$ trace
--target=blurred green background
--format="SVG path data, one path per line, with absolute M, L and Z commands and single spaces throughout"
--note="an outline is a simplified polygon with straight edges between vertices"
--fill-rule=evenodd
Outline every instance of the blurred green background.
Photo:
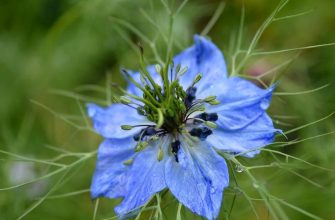
M 126 85 L 119 73 L 119 67 L 137 69 L 139 62 L 136 43 L 142 42 L 148 62 L 155 62 L 150 45 L 127 26 L 129 24 L 141 31 L 150 41 L 157 42 L 157 51 L 164 56 L 165 47 L 164 40 L 155 27 L 146 16 L 151 17 L 165 34 L 167 30 L 168 15 L 160 1 L 102 0 L 38 0 L 20 1 L 0 0 L 0 9 L 0 188 L 5 188 L 29 181 L 52 172 L 57 168 L 41 162 L 28 162 L 27 158 L 39 159 L 70 164 L 75 161 L 75 157 L 57 157 L 67 152 L 90 152 L 97 148 L 101 138 L 89 131 L 83 111 L 85 102 L 92 101 L 108 105 L 108 93 L 101 89 L 114 82 Z M 278 92 L 282 92 L 275 96 L 270 111 L 277 125 L 285 131 L 318 120 L 334 111 L 335 47 L 323 47 L 310 50 L 255 57 L 248 62 L 239 74 L 258 75 L 292 59 L 290 63 L 278 71 Z M 39 205 L 22 219 L 43 219 L 93 219 L 94 203 L 90 198 L 88 191 L 96 157 L 92 158 L 50 177 L 19 187 L 0 191 L 0 220 L 17 219 L 35 204 Z M 275 167 L 256 170 L 255 174 L 273 195 L 324 219 L 335 219 L 335 178 L 334 171 L 327 171 L 290 159 L 288 169 Z M 274 22 L 265 32 L 257 48 L 263 51 L 269 51 L 335 42 L 335 2 L 331 0 L 314 1 L 310 0 L 300 1 L 292 0 L 278 15 L 283 16 L 305 12 L 311 12 L 302 16 Z M 312 139 L 278 149 L 281 151 L 324 167 L 335 168 L 335 143 L 333 135 L 311 138 L 335 130 L 334 117 L 289 134 L 289 140 Z M 202 31 L 222 1 L 193 0 L 188 2 L 176 19 L 174 29 L 175 53 L 191 45 L 193 35 Z M 231 47 L 237 35 L 244 0 L 226 1 L 224 12 L 208 35 L 223 51 L 229 64 L 231 58 Z M 246 49 L 257 29 L 277 5 L 278 1 L 254 0 L 245 2 L 246 16 L 242 48 Z M 235 204 L 230 215 L 230 219 L 257 219 L 246 199 L 232 188 L 226 190 L 223 209 L 228 210 L 236 194 Z M 100 199 L 96 219 L 104 219 L 113 217 L 113 207 L 119 201 Z M 274 156 L 263 152 L 259 157 L 242 160 L 247 165 L 272 164 Z M 243 173 L 235 173 L 242 188 L 253 197 L 259 197 Z M 253 201 L 260 219 L 270 219 L 266 206 L 261 201 Z M 288 207 L 282 206 L 290 219 L 309 219 L 305 215 Z M 319 91 L 298 95 L 282 95 L 286 92 L 296 92 L 314 89 L 327 84 L 331 85 Z M 166 214 L 166 219 L 175 219 L 175 209 L 171 208 Z M 65 176 L 47 197 L 40 201 L 64 174 Z M 78 192 L 74 195 L 59 198 L 55 195 Z M 277 159 L 281 161 L 286 158 L 277 155 Z M 197 219 L 188 214 L 186 219 Z M 271 81 L 272 74 L 264 80 Z M 223 210 L 220 216 L 224 220 Z

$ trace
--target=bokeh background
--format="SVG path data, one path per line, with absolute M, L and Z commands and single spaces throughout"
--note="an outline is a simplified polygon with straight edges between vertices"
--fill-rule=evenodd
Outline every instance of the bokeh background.
M 151 42 L 156 42 L 158 53 L 164 55 L 165 46 L 163 37 L 147 17 L 149 17 L 166 33 L 169 16 L 160 1 L 102 0 L 40 0 L 20 1 L 0 0 L 0 189 L 0 219 L 17 219 L 29 209 L 33 208 L 23 219 L 48 219 L 52 220 L 93 219 L 95 203 L 91 200 L 88 192 L 95 161 L 94 157 L 49 177 L 11 189 L 3 189 L 33 180 L 54 171 L 55 167 L 37 160 L 70 164 L 78 158 L 68 156 L 67 152 L 90 152 L 97 148 L 101 138 L 89 130 L 84 108 L 86 102 L 93 101 L 107 106 L 110 100 L 109 89 L 111 82 L 126 85 L 119 73 L 119 67 L 137 69 L 139 62 L 136 43 L 142 42 L 148 62 L 155 62 L 150 44 L 129 28 L 129 24 L 141 31 Z M 269 111 L 278 127 L 286 131 L 325 117 L 335 110 L 335 61 L 335 47 L 321 47 L 315 49 L 255 57 L 248 62 L 239 73 L 254 77 L 282 64 L 287 63 L 283 68 L 268 75 L 264 80 L 269 83 L 274 77 L 278 83 L 277 94 Z M 323 219 L 335 219 L 335 171 L 326 171 L 289 158 L 285 168 L 276 166 L 255 170 L 255 174 L 272 194 Z M 256 49 L 269 51 L 335 42 L 335 2 L 331 0 L 308 0 L 300 1 L 292 0 L 278 15 L 284 16 L 305 12 L 309 13 L 294 18 L 275 21 L 264 33 Z M 246 13 L 242 48 L 246 49 L 257 29 L 277 5 L 278 1 L 257 0 L 249 1 L 235 0 L 226 2 L 224 11 L 208 35 L 223 51 L 228 63 L 231 59 L 233 44 L 237 37 L 243 1 Z M 289 140 L 307 140 L 278 149 L 283 152 L 324 167 L 335 169 L 335 146 L 334 135 L 326 134 L 335 130 L 334 116 L 289 134 Z M 191 0 L 176 18 L 174 29 L 175 49 L 176 53 L 192 44 L 192 36 L 205 28 L 221 1 Z M 231 219 L 258 219 L 244 196 L 232 187 L 226 191 L 221 219 L 227 218 L 227 209 Z M 113 208 L 120 201 L 100 199 L 95 219 L 107 219 L 114 216 Z M 241 161 L 248 165 L 272 164 L 286 159 L 282 156 L 263 152 L 259 157 Z M 241 172 L 235 172 L 240 186 L 253 197 L 259 197 L 249 179 Z M 272 219 L 264 203 L 255 199 L 254 204 L 260 219 Z M 303 213 L 283 205 L 284 210 L 290 219 L 309 219 Z M 166 219 L 175 219 L 175 204 L 165 210 Z M 328 84 L 328 86 L 320 90 L 303 94 L 288 94 L 292 92 L 309 91 Z M 186 219 L 198 219 L 186 213 Z M 232 211 L 228 210 L 235 199 Z M 167 200 L 174 201 L 172 197 L 167 196 Z M 150 219 L 144 215 L 142 219 Z

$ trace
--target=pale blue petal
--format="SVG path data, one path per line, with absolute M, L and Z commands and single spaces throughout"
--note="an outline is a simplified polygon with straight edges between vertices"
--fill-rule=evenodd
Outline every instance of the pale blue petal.
M 219 105 L 212 106 L 208 106 L 207 112 L 212 113 L 214 112 L 218 114 L 219 118 L 217 122 L 219 127 L 225 130 L 233 130 L 240 129 L 247 126 L 254 121 L 264 113 L 269 106 L 272 97 L 272 93 L 274 89 L 274 86 L 272 86 L 267 89 L 262 89 L 250 82 L 241 78 L 233 77 L 217 83 L 213 86 L 208 88 L 208 91 L 204 92 L 204 96 L 211 94 L 216 95 L 218 100 L 221 101 Z
M 101 197 L 105 197 L 114 198 L 124 196 L 126 192 L 125 184 L 127 179 L 126 172 L 128 170 L 129 166 L 124 165 L 123 163 L 134 156 L 134 149 L 136 145 L 135 141 L 131 138 L 126 138 L 124 139 L 107 139 L 102 142 L 99 148 L 98 153 L 96 168 L 93 178 L 91 186 L 91 192 L 92 198 Z
M 229 183 L 229 177 L 227 165 L 223 158 L 218 155 L 213 149 L 205 144 L 205 142 L 199 142 L 189 147 L 184 140 L 181 140 L 182 145 L 178 153 L 179 162 L 177 162 L 173 156 L 169 158 L 166 164 L 165 173 L 166 183 L 171 192 L 179 201 L 193 212 L 194 212 L 209 219 L 215 219 L 219 215 L 222 199 L 223 189 L 227 187 Z
M 208 106 L 207 112 L 212 113 L 216 112 L 219 117 L 217 122 L 218 128 L 213 130 L 213 134 L 207 137 L 207 141 L 213 146 L 219 149 L 226 151 L 239 153 L 248 151 L 245 156 L 251 157 L 259 153 L 259 150 L 251 151 L 250 150 L 264 146 L 273 142 L 275 133 L 280 131 L 274 128 L 271 118 L 266 113 L 266 111 L 269 106 L 274 88 L 274 86 L 272 86 L 267 89 L 262 89 L 248 81 L 237 77 L 234 77 L 218 82 L 210 87 L 202 95 L 205 97 L 209 95 L 216 95 L 221 104 L 214 106 Z
M 165 163 L 167 158 L 165 155 L 165 159 L 161 161 L 157 160 L 158 149 L 159 149 L 158 145 L 159 141 L 156 142 L 156 143 L 147 147 L 147 149 L 137 154 L 137 155 L 127 174 L 127 185 L 126 183 L 127 192 L 121 204 L 115 208 L 116 213 L 120 216 L 124 216 L 130 212 L 137 210 L 140 206 L 144 205 L 154 194 L 162 190 L 166 187 L 164 175 L 164 171 Z
M 221 52 L 216 45 L 206 38 L 201 36 L 195 35 L 194 37 L 195 45 L 185 50 L 174 58 L 174 63 L 176 67 L 179 63 L 181 66 L 181 68 L 188 67 L 188 70 L 185 74 L 180 80 L 182 86 L 186 89 L 189 87 L 198 73 L 201 73 L 203 77 L 199 83 L 195 86 L 198 88 L 198 94 L 207 89 L 206 87 L 216 81 L 225 79 L 227 76 L 227 70 L 223 54 Z
M 208 136 L 206 140 L 210 145 L 216 148 L 224 151 L 236 153 L 240 153 L 245 152 L 244 156 L 250 157 L 254 156 L 260 152 L 258 148 L 265 146 L 273 142 L 276 132 L 280 132 L 280 130 L 274 128 L 271 118 L 265 113 L 264 113 L 254 121 L 247 126 L 237 130 L 226 130 L 218 128 L 213 130 L 213 134 Z
M 187 66 L 188 70 L 185 75 L 180 78 L 180 82 L 185 90 L 191 85 L 195 77 L 198 73 L 202 73 L 203 76 L 200 83 L 197 86 L 198 92 L 200 93 L 206 89 L 210 85 L 214 82 L 222 80 L 227 77 L 227 70 L 223 54 L 221 52 L 216 45 L 209 40 L 204 37 L 195 34 L 194 38 L 195 44 L 192 46 L 186 49 L 178 55 L 174 57 L 174 69 L 172 74 L 173 78 L 175 74 L 175 69 L 178 64 L 180 64 L 182 69 Z M 147 66 L 147 69 L 153 79 L 158 85 L 162 86 L 162 80 L 160 75 L 156 72 L 155 65 Z M 142 95 L 142 91 L 130 82 L 129 83 L 128 88 L 128 92 L 140 96 Z M 128 71 L 135 81 L 142 85 L 139 72 Z M 170 69 L 169 71 L 169 79 L 170 77 Z
M 123 138 L 133 136 L 141 130 L 141 126 L 127 131 L 121 129 L 121 125 L 131 125 L 148 124 L 152 124 L 152 122 L 149 122 L 145 117 L 138 114 L 136 109 L 134 109 L 122 104 L 113 104 L 107 108 L 103 108 L 94 104 L 87 104 L 88 114 L 91 119 L 92 118 L 94 127 L 97 132 L 106 138 Z

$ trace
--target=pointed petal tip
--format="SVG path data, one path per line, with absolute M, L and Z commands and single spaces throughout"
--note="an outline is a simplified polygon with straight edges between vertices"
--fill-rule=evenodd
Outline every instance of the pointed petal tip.
M 208 219 L 216 219 L 219 214 L 221 206 L 223 190 L 229 185 L 229 178 L 228 169 L 225 160 L 218 155 L 216 153 L 212 148 L 204 145 L 196 145 L 191 148 L 180 147 L 179 152 L 183 154 L 187 163 L 180 164 L 175 162 L 173 158 L 170 158 L 167 163 L 165 169 L 165 176 L 167 183 L 167 185 L 171 192 L 179 201 L 193 212 Z M 184 180 L 184 184 L 179 184 L 178 180 Z M 183 155 L 177 155 L 180 157 Z
M 195 34 L 193 37 L 195 43 L 200 43 L 202 41 L 207 41 L 207 39 L 205 37 L 198 34 Z
M 265 98 L 261 100 L 260 105 L 261 109 L 264 110 L 268 109 L 269 105 L 270 107 L 270 102 L 272 102 L 268 99 L 270 98 Z
M 91 188 L 90 190 L 90 194 L 91 200 L 94 200 L 102 196 L 98 194 L 97 194 L 94 189 Z
M 88 103 L 87 105 L 86 103 L 87 113 L 90 118 L 93 118 L 95 115 L 97 111 L 97 108 L 99 108 L 98 106 L 92 103 Z
M 273 93 L 273 92 L 275 89 L 277 85 L 278 84 L 272 84 L 269 88 L 265 89 L 267 90 L 267 93 L 265 97 L 261 100 L 260 105 L 261 109 L 264 110 L 268 109 L 270 105 Z
M 194 35 L 194 39 L 195 45 L 198 51 L 198 53 L 206 51 L 211 53 L 219 51 L 219 50 L 215 44 L 212 41 L 205 37 L 200 35 Z M 221 51 L 220 52 L 221 54 Z
M 125 184 L 126 192 L 123 197 L 123 201 L 116 208 L 115 206 L 115 211 L 118 216 L 126 216 L 141 208 L 145 203 L 149 201 L 152 196 L 166 188 L 166 185 L 164 176 L 165 158 L 160 161 L 157 160 L 158 146 L 156 145 L 147 148 L 139 154 L 136 157 L 133 163 L 127 172 L 126 177 L 126 182 Z M 159 143 L 157 140 L 157 144 Z

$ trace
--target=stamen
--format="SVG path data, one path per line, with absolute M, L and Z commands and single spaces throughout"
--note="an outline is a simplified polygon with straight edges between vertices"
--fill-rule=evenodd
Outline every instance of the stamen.
M 159 91 L 159 87 L 154 80 L 151 75 L 148 71 L 144 63 L 144 57 L 142 52 L 143 52 L 141 49 L 140 58 L 141 69 L 140 73 L 145 79 L 149 79 L 148 80 L 152 86 L 155 91 L 156 91 L 156 96 L 157 94 L 160 101 L 164 100 L 162 95 Z
M 191 106 L 189 106 L 189 109 L 199 104 L 208 103 L 212 105 L 216 104 L 214 103 L 218 104 L 220 103 L 217 99 L 216 101 L 216 96 L 210 96 L 204 99 L 198 99 L 194 101 L 193 101 Z M 212 104 L 213 103 L 215 104 Z
M 216 96 L 210 96 L 208 97 L 203 100 L 204 102 L 208 102 L 212 101 L 216 99 Z
M 172 83 L 173 79 L 173 74 L 174 64 L 173 60 L 171 60 L 170 71 L 170 80 Z
M 138 114 L 141 115 L 146 116 L 146 113 L 143 107 L 139 107 L 136 109 Z
M 195 99 L 196 96 L 195 96 L 197 89 L 196 87 L 189 87 L 186 91 L 187 97 L 190 98 Z
M 160 87 L 154 80 L 144 65 L 143 54 L 141 54 L 141 80 L 146 82 L 141 84 L 134 80 L 126 70 L 122 70 L 123 72 L 135 86 L 143 91 L 143 96 L 141 97 L 131 94 L 127 91 L 120 89 L 125 95 L 121 99 L 121 103 L 128 105 L 134 104 L 138 101 L 142 102 L 144 105 L 137 104 L 136 109 L 138 114 L 146 116 L 148 120 L 155 123 L 155 125 L 148 125 L 139 132 L 133 136 L 134 140 L 138 142 L 135 151 L 143 150 L 150 142 L 158 139 L 167 134 L 171 134 L 175 135 L 185 130 L 189 137 L 194 136 L 193 139 L 197 140 L 197 136 L 200 140 L 204 140 L 213 133 L 211 129 L 215 129 L 217 126 L 214 122 L 218 120 L 218 113 L 206 113 L 206 103 L 214 105 L 220 103 L 216 100 L 216 96 L 209 96 L 203 99 L 196 99 L 197 88 L 194 86 L 202 79 L 202 74 L 198 72 L 191 84 L 185 91 L 178 81 L 178 76 L 182 75 L 187 71 L 187 67 L 182 68 L 179 63 L 176 67 L 170 57 L 164 66 L 159 65 L 155 65 L 157 73 L 161 75 L 164 84 Z M 175 140 L 171 145 L 172 152 L 178 163 L 178 152 L 180 148 L 180 140 Z M 134 126 L 128 125 L 121 125 L 122 129 L 129 130 L 143 125 Z M 160 161 L 163 157 L 163 151 L 158 151 L 157 159 Z M 190 125 L 192 130 L 188 132 L 185 127 Z M 194 128 L 197 124 L 202 124 L 202 127 Z M 193 114 L 198 116 L 190 118 Z M 172 74 L 175 73 L 174 80 Z M 187 120 L 192 120 L 190 124 Z
M 147 125 L 138 125 L 134 126 L 131 127 L 135 127 L 146 126 L 148 127 L 143 129 L 139 132 L 139 133 L 133 136 L 134 140 L 137 141 L 143 140 L 145 136 L 151 136 L 157 134 L 158 131 L 152 126 L 150 124 L 149 126 Z
M 194 106 L 190 109 L 188 111 L 186 116 L 185 117 L 186 121 L 188 119 L 190 115 L 196 112 L 201 112 L 205 111 L 205 107 L 202 105 L 196 105 Z
M 180 142 L 181 141 L 177 140 L 171 143 L 172 153 L 174 154 L 176 162 L 179 162 L 178 157 L 178 152 L 180 148 Z
M 145 129 L 142 129 L 141 131 L 133 136 L 133 139 L 136 141 L 140 141 L 138 140 L 142 139 L 143 134 Z
M 155 65 L 156 72 L 160 75 L 161 75 L 162 68 L 160 68 L 162 67 L 158 64 Z
M 174 80 L 176 80 L 178 76 L 178 74 L 181 68 L 181 64 L 180 63 L 176 66 L 175 71 Z
M 128 105 L 128 104 L 132 104 L 132 101 L 128 98 L 124 96 L 121 96 L 120 98 L 120 102 L 123 104 Z
M 144 141 L 140 142 L 139 141 L 135 148 L 135 152 L 138 152 L 143 150 L 150 144 L 148 142 Z
M 157 131 L 156 131 L 154 127 L 149 127 L 145 129 L 145 134 L 144 135 L 150 136 L 156 134 Z
M 216 113 L 208 113 L 204 112 L 206 113 L 202 113 L 196 116 L 195 118 L 199 118 L 205 121 L 217 121 L 218 119 L 218 114 Z
M 145 88 L 137 86 L 138 85 L 139 85 L 138 83 L 134 82 L 134 85 L 138 88 L 142 90 L 150 99 L 153 103 L 152 103 L 145 99 L 130 93 L 119 86 L 116 86 L 117 89 L 131 98 L 132 98 L 138 101 L 142 102 L 142 103 L 147 105 L 154 109 L 156 109 L 156 107 L 155 105 L 159 106 L 161 104 L 155 100 L 152 96 Z M 133 80 L 135 79 L 130 78 Z M 134 102 L 133 104 L 135 104 Z
M 126 125 L 121 125 L 121 129 L 124 130 L 131 130 L 133 127 L 134 126 Z
M 194 128 L 189 132 L 191 136 L 195 136 L 199 138 L 199 139 L 203 141 L 204 140 L 210 135 L 213 133 L 210 129 L 206 127 L 201 127 L 203 128 Z
M 157 154 L 157 160 L 160 161 L 162 160 L 164 156 L 164 152 L 163 152 L 162 148 L 159 148 L 159 150 Z
M 207 102 L 211 105 L 216 105 L 220 104 L 220 101 L 216 100 L 211 101 Z
M 202 74 L 200 73 L 198 73 L 192 83 L 191 87 L 195 87 L 193 86 L 200 81 L 202 77 Z
M 217 124 L 216 124 L 213 122 L 209 121 L 205 121 L 204 124 L 206 126 L 212 129 L 216 129 L 217 128 Z
M 208 121 L 217 121 L 218 119 L 218 114 L 216 113 L 212 113 L 208 114 L 207 122 Z
M 177 80 L 180 76 L 181 77 L 187 72 L 188 68 L 186 65 L 185 67 L 181 69 L 181 70 L 176 73 L 176 78 Z
M 121 71 L 126 77 L 127 78 L 138 88 L 143 91 L 143 93 L 147 95 L 150 100 L 155 104 L 159 106 L 161 104 L 155 100 L 150 93 L 137 82 L 133 79 L 127 71 L 128 70 L 122 69 L 121 70 Z M 120 88 L 119 89 L 129 96 L 148 105 L 151 105 L 151 107 L 155 108 L 155 106 L 151 104 L 151 103 L 146 100 L 132 94 L 131 94 L 124 90 Z
M 185 100 L 184 102 L 187 108 L 188 108 L 193 104 L 191 103 L 195 100 L 196 96 L 195 96 L 197 89 L 196 87 L 189 87 L 186 91 L 186 95 Z
M 124 165 L 131 165 L 133 163 L 134 159 L 132 158 L 129 159 L 123 162 Z

